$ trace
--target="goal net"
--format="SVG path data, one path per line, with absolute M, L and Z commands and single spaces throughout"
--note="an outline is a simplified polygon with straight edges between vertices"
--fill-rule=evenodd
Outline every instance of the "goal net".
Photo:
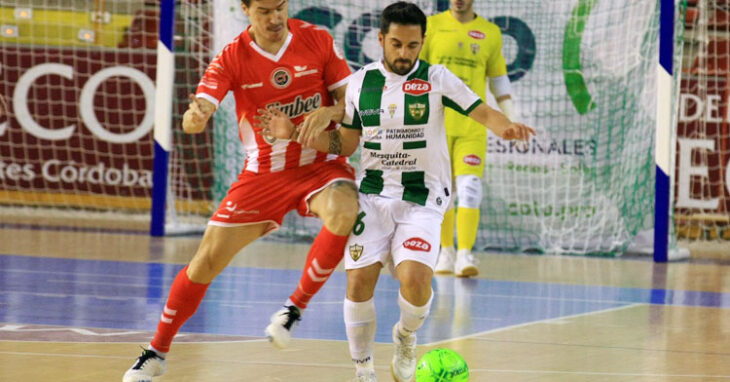
M 523 147 L 489 137 L 480 228 L 476 248 L 578 254 L 621 254 L 638 234 L 653 227 L 654 177 L 654 142 L 659 11 L 656 0 L 475 0 L 475 11 L 502 28 L 505 56 L 520 120 L 539 129 L 539 136 Z M 70 212 L 85 216 L 100 214 L 117 223 L 140 220 L 142 227 L 149 224 L 153 154 L 152 117 L 155 105 L 149 89 L 154 87 L 160 1 L 105 0 L 99 1 L 5 0 L 0 5 L 2 31 L 0 91 L 7 103 L 0 118 L 0 153 L 0 203 L 22 217 Z M 174 43 L 175 77 L 172 100 L 172 148 L 168 165 L 167 232 L 176 232 L 175 227 L 202 227 L 243 165 L 244 157 L 238 137 L 233 99 L 226 98 L 206 133 L 186 136 L 180 128 L 180 118 L 209 60 L 248 25 L 238 0 L 189 0 L 176 2 Z M 322 0 L 291 0 L 288 15 L 328 28 L 354 69 L 381 56 L 377 36 L 379 11 L 391 1 L 349 0 L 335 3 Z M 716 141 L 711 151 L 706 142 L 692 142 L 690 166 L 690 200 L 722 199 L 719 209 L 727 211 L 724 195 L 713 195 L 703 183 L 699 156 L 708 151 L 720 152 L 723 143 Z M 286 240 L 316 235 L 320 222 L 289 214 L 278 236 Z M 678 206 L 677 215 L 680 236 L 709 210 Z M 448 0 L 418 0 L 427 15 L 447 9 Z M 676 52 L 681 52 L 682 23 L 678 21 Z M 722 228 L 722 219 L 713 219 L 711 225 Z M 722 172 L 725 164 L 707 165 Z M 725 116 L 724 100 L 718 107 Z M 683 151 L 680 138 L 678 162 Z M 688 116 L 697 111 L 689 105 Z

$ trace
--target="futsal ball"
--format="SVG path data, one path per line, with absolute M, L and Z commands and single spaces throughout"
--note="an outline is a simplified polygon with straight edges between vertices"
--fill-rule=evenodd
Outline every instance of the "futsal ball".
M 456 352 L 450 349 L 439 348 L 430 351 L 423 355 L 418 363 L 416 371 L 416 382 L 464 382 L 469 380 L 469 369 L 464 359 Z

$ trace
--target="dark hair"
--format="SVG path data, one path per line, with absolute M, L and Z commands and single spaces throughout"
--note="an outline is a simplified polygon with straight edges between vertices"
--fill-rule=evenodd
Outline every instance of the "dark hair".
M 425 35 L 427 19 L 423 12 L 416 4 L 403 1 L 398 1 L 386 7 L 382 12 L 380 18 L 380 30 L 382 34 L 387 34 L 391 23 L 402 25 L 421 25 L 422 35 Z

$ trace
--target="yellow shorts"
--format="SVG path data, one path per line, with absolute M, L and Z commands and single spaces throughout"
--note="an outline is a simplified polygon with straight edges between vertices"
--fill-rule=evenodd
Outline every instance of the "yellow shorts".
M 479 123 L 450 109 L 446 109 L 445 116 L 445 122 L 448 148 L 451 160 L 452 175 L 454 178 L 461 175 L 475 175 L 481 179 L 485 166 L 485 159 L 487 143 L 487 131 L 485 127 Z
M 454 178 L 461 175 L 475 175 L 481 179 L 485 165 L 484 161 L 486 152 L 487 136 L 480 134 L 473 136 L 453 136 L 447 135 L 447 141 L 451 160 L 452 172 Z

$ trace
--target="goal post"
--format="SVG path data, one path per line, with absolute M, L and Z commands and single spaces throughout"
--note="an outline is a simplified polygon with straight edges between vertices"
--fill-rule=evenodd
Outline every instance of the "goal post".
M 657 71 L 657 94 L 656 145 L 655 156 L 656 160 L 655 181 L 654 257 L 655 262 L 664 262 L 668 261 L 670 226 L 671 177 L 673 173 L 673 147 L 676 143 L 676 135 L 671 132 L 675 129 L 672 123 L 673 107 L 676 92 L 673 79 L 674 44 L 675 0 L 661 0 L 660 9 L 658 66 Z
M 151 236 L 164 236 L 167 205 L 169 154 L 172 148 L 172 113 L 173 87 L 175 69 L 173 37 L 174 36 L 175 0 L 162 0 L 160 4 L 159 41 L 157 45 L 156 90 L 155 99 L 156 103 L 154 137 L 154 170 L 152 196 L 150 231 Z

